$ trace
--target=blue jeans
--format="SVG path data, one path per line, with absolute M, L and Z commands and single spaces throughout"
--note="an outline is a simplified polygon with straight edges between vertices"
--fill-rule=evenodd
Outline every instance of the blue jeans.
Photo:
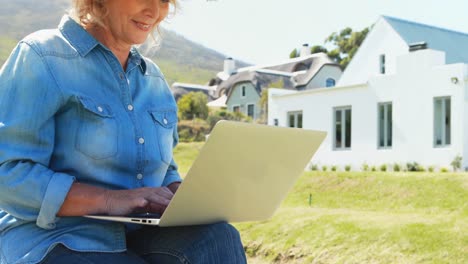
M 246 258 L 238 231 L 233 227 L 226 223 L 217 223 L 217 224 L 194 226 L 164 228 L 154 227 L 145 227 L 127 234 L 127 251 L 120 253 L 80 252 L 73 251 L 61 245 L 55 247 L 40 264 L 59 264 L 63 263 L 72 264 L 99 264 L 103 263 L 122 264 L 153 264 L 157 263 L 168 264 L 199 264 L 197 263 L 210 264 L 220 263 L 227 264 L 242 264 L 246 263 Z

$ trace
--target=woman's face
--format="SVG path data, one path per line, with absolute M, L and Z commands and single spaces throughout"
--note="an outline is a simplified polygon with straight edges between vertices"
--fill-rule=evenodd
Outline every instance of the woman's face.
M 106 24 L 108 29 L 106 33 L 111 35 L 106 37 L 109 41 L 109 37 L 115 42 L 124 45 L 131 45 L 143 43 L 154 29 L 168 14 L 170 1 L 168 0 L 109 0 L 104 3 L 109 14 L 104 19 L 104 23 Z

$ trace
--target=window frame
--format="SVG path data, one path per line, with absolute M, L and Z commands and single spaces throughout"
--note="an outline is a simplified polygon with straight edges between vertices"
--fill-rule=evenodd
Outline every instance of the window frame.
M 252 116 L 252 119 L 255 119 L 255 104 L 251 103 L 252 104 L 247 104 L 246 111 L 246 115 L 249 116 L 250 116 L 249 113 L 249 106 L 253 106 L 252 114 L 251 118 Z
M 241 108 L 240 104 L 235 104 L 237 105 L 232 105 L 232 112 L 236 113 L 234 112 L 236 112 L 235 109 L 237 106 L 239 110 L 238 112 L 242 111 L 241 110 Z
M 297 111 L 291 111 L 287 112 L 287 127 L 292 128 L 299 128 L 303 128 L 303 119 L 304 121 L 303 115 L 304 117 L 302 109 Z M 291 126 L 290 121 L 290 117 L 293 116 L 294 116 L 294 126 Z M 299 127 L 298 124 L 299 118 L 299 114 L 301 117 L 301 126 Z
M 352 148 L 352 106 L 341 106 L 339 107 L 334 107 L 333 110 L 333 121 L 332 125 L 333 127 L 332 129 L 333 133 L 331 138 L 333 142 L 332 143 L 332 147 L 334 151 L 344 151 L 351 150 Z M 341 120 L 340 128 L 342 132 L 341 137 L 342 146 L 338 147 L 336 137 L 337 131 L 336 126 L 337 128 L 337 121 L 336 117 L 337 111 L 338 111 L 342 112 L 340 116 Z M 346 129 L 346 111 L 349 110 L 350 112 L 350 129 L 349 143 L 349 147 L 346 147 L 346 140 L 347 136 Z
M 241 98 L 245 98 L 246 96 L 246 87 L 245 85 L 241 85 L 240 89 L 241 88 L 240 96 Z
M 379 70 L 380 74 L 386 74 L 386 56 L 385 54 L 381 54 L 379 57 Z
M 451 96 L 442 96 L 438 97 L 434 97 L 433 102 L 433 148 L 439 148 L 450 147 L 452 143 L 452 123 L 453 125 L 452 118 L 452 103 Z M 448 117 L 446 112 L 447 108 L 446 104 L 448 100 L 449 104 L 449 114 L 448 141 L 449 141 L 447 144 L 447 129 L 445 119 Z M 440 119 L 438 123 L 437 119 L 436 121 L 437 117 L 436 111 L 437 111 L 436 105 L 439 100 L 441 104 L 440 110 L 441 108 Z M 437 131 L 437 125 L 441 125 L 441 142 L 442 143 L 438 144 L 437 135 L 436 131 Z
M 393 134 L 394 136 L 393 129 L 393 103 L 394 102 L 391 101 L 387 102 L 382 102 L 377 104 L 377 149 L 392 149 L 394 141 L 393 140 Z M 381 142 L 380 119 L 380 110 L 382 105 L 384 108 L 384 123 L 383 130 L 384 136 L 383 140 L 384 144 L 382 147 L 380 143 Z M 390 127 L 391 131 L 390 132 L 390 140 L 391 144 L 389 146 L 388 141 L 388 106 L 391 106 Z
M 329 87 L 335 87 L 336 85 L 336 80 L 332 78 L 327 78 L 326 81 L 326 85 L 327 89 Z M 330 85 L 328 84 L 333 83 Z

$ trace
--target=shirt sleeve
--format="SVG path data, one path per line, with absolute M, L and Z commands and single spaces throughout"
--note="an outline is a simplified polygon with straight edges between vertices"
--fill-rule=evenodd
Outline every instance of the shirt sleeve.
M 181 182 L 182 180 L 178 171 L 178 167 L 173 157 L 166 173 L 162 186 L 167 186 L 175 182 Z M 177 129 L 177 125 L 175 125 L 175 127 L 173 131 L 173 148 L 174 148 L 178 145 L 179 139 Z
M 56 216 L 75 178 L 67 174 L 55 172 L 49 168 L 50 159 L 54 149 L 55 131 L 55 115 L 63 102 L 61 93 L 44 59 L 31 44 L 20 42 L 0 71 L 0 209 L 20 219 L 27 221 L 35 221 L 38 226 L 45 229 L 55 228 L 55 222 L 59 220 Z

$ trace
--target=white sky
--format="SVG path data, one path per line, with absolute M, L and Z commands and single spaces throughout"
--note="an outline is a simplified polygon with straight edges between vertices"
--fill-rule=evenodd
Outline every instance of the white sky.
M 162 25 L 167 28 L 175 31 L 189 39 L 234 58 L 255 64 L 274 63 L 286 59 L 293 48 L 299 48 L 305 43 L 312 45 L 318 44 L 322 45 L 325 39 L 333 32 L 338 31 L 348 26 L 355 30 L 360 30 L 375 23 L 380 15 L 385 15 L 468 33 L 468 0 L 320 0 L 178 0 L 180 8 L 174 17 Z

